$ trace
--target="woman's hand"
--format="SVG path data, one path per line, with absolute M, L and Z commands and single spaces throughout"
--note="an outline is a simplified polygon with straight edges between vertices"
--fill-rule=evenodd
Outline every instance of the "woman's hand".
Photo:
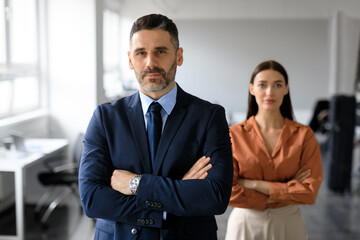
M 246 188 L 250 189 L 255 190 L 256 186 L 257 180 L 241 179 L 239 179 L 239 184 Z
M 270 184 L 268 181 L 258 180 L 240 179 L 238 181 L 240 185 L 251 190 L 254 190 L 260 192 L 264 194 L 269 195 Z
M 205 179 L 208 175 L 208 171 L 212 168 L 212 164 L 208 164 L 210 160 L 210 157 L 207 157 L 203 156 L 195 163 L 187 173 L 183 176 L 182 180 L 195 179 Z

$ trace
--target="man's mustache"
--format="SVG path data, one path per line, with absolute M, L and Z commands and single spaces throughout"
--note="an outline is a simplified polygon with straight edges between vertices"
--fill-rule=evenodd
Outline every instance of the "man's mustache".
M 141 78 L 144 78 L 146 74 L 155 73 L 160 73 L 163 77 L 164 79 L 166 75 L 166 73 L 163 69 L 156 67 L 152 69 L 146 69 L 145 71 L 141 72 Z

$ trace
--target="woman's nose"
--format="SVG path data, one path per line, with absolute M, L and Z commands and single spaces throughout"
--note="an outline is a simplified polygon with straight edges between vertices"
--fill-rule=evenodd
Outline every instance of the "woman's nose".
M 273 90 L 272 87 L 268 87 L 266 90 L 266 94 L 268 95 L 272 95 L 271 94 Z

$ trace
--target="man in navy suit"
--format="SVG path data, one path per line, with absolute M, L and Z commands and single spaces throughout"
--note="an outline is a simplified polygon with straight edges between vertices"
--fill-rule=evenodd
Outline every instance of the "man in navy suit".
M 88 126 L 85 136 L 83 153 L 79 173 L 79 184 L 82 203 L 88 217 L 97 218 L 95 239 L 107 240 L 114 239 L 197 239 L 217 239 L 217 226 L 214 215 L 222 214 L 226 210 L 231 193 L 233 169 L 230 139 L 224 108 L 200 99 L 185 92 L 175 82 L 176 67 L 183 64 L 183 49 L 179 47 L 178 32 L 175 24 L 163 15 L 151 14 L 137 19 L 132 27 L 130 35 L 130 50 L 128 54 L 130 69 L 134 70 L 140 89 L 137 93 L 110 103 L 102 104 L 96 108 Z M 154 100 L 161 105 L 162 133 L 153 163 L 152 163 L 147 130 L 149 123 L 149 107 Z

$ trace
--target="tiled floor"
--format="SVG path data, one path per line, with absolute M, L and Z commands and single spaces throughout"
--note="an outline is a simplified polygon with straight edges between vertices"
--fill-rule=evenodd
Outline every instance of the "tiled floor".
M 302 211 L 306 222 L 309 240 L 347 240 L 360 239 L 360 174 L 352 178 L 352 193 L 341 195 L 332 192 L 328 189 L 326 179 L 326 159 L 323 155 L 325 178 L 320 190 L 316 204 L 309 206 L 301 206 Z M 93 239 L 94 229 L 94 225 L 93 221 L 82 214 L 79 209 L 78 203 L 74 199 L 72 204 L 68 207 L 63 207 L 54 211 L 49 220 L 49 229 L 42 229 L 38 222 L 34 222 L 33 213 L 33 206 L 26 206 L 26 240 L 86 240 Z M 14 223 L 15 211 L 12 209 L 0 215 L 0 233 L 14 233 L 15 229 Z M 222 215 L 216 216 L 219 230 L 218 233 L 219 240 L 224 239 L 226 229 L 227 219 L 232 209 L 230 208 Z M 360 161 L 354 161 L 355 166 L 360 163 Z

